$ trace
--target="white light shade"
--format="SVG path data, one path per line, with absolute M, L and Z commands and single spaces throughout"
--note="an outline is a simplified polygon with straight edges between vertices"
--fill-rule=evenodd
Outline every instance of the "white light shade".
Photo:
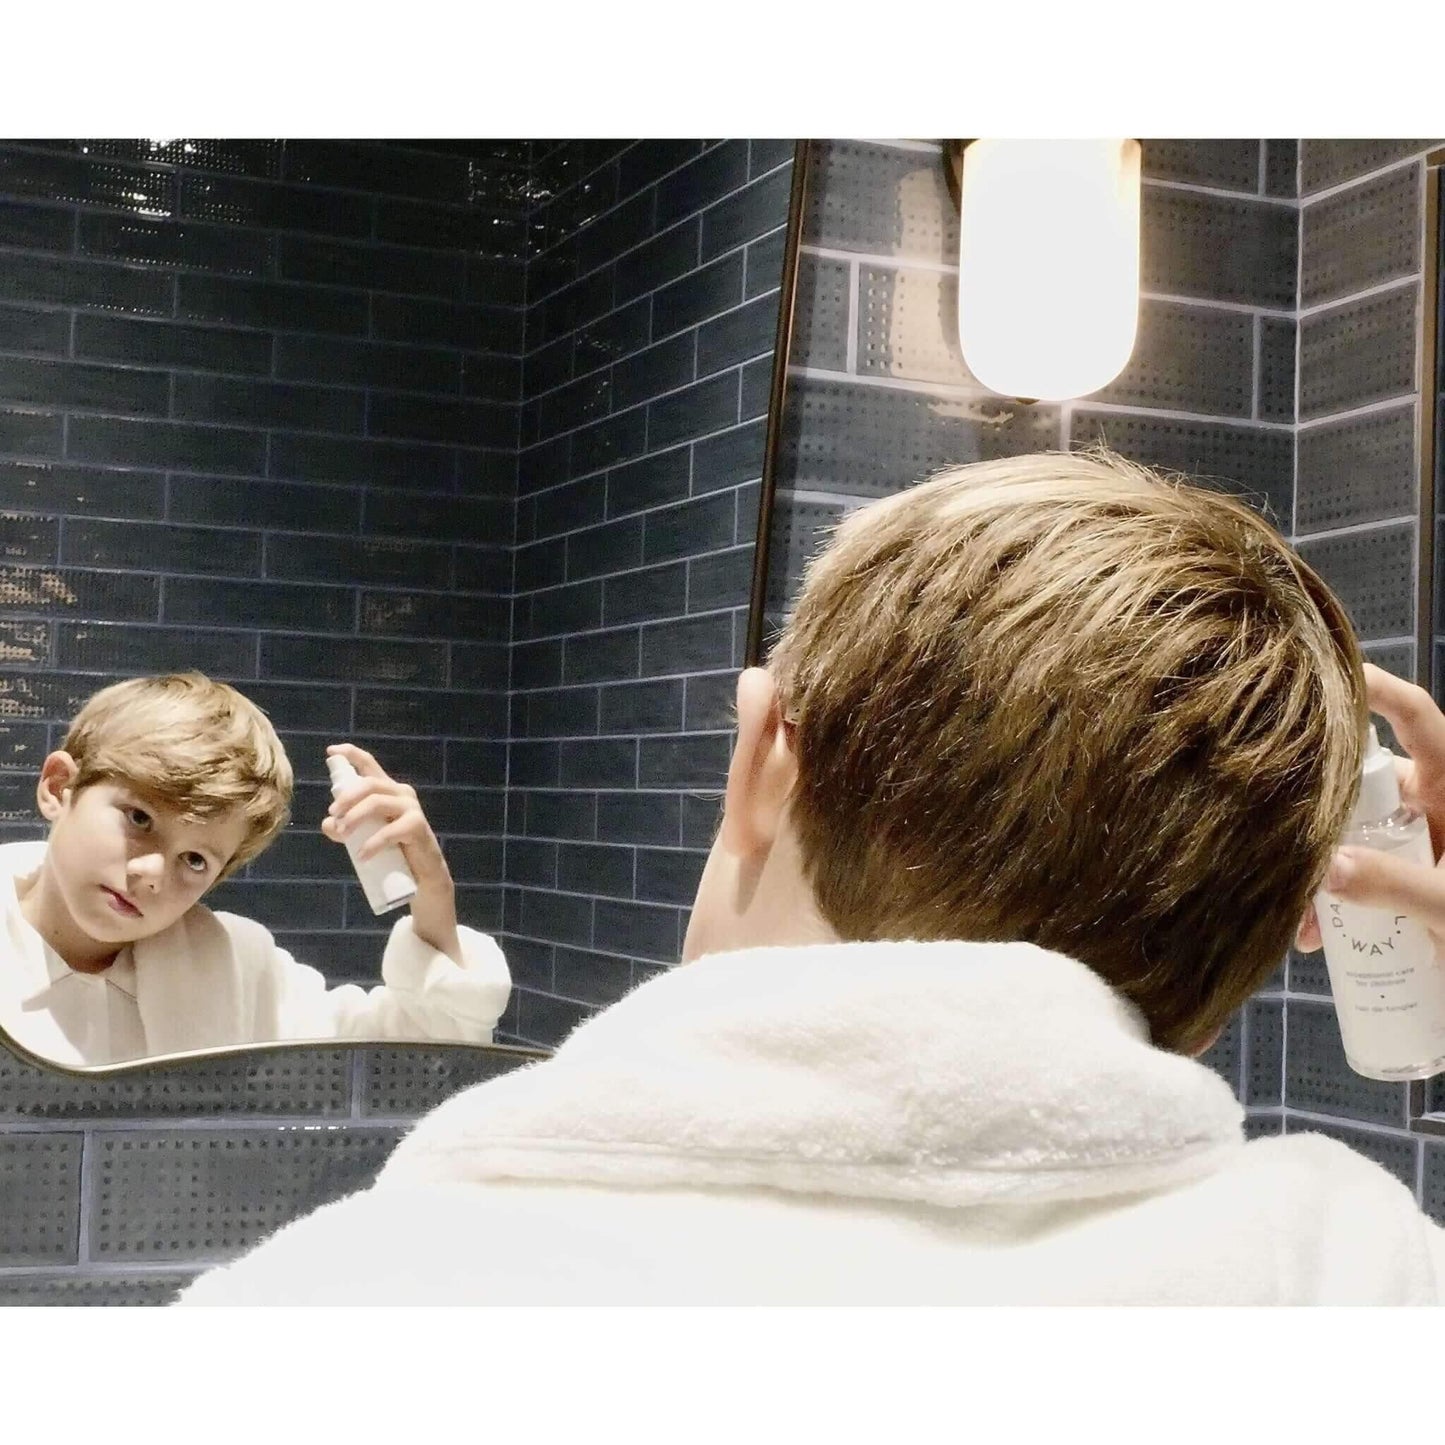
M 964 149 L 961 191 L 959 323 L 962 354 L 973 375 L 987 388 L 1007 396 L 1057 401 L 1087 395 L 1107 385 L 1125 367 L 1135 343 L 1139 306 L 1140 146 L 1135 140 L 978 140 Z

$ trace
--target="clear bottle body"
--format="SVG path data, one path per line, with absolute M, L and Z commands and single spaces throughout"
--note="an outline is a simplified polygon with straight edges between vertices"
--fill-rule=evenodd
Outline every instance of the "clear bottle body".
M 415 896 L 417 889 L 414 878 L 400 849 L 394 845 L 388 845 L 369 858 L 357 859 L 358 850 L 386 824 L 381 819 L 367 819 L 357 823 L 343 840 L 368 903 L 374 914 L 381 915 L 404 905 Z M 350 780 L 333 783 L 333 798 L 340 798 L 356 785 Z
M 1423 1079 L 1445 1071 L 1445 964 L 1436 960 L 1434 942 L 1421 922 L 1389 908 L 1368 907 L 1344 901 L 1323 888 L 1314 898 L 1346 1060 L 1353 1071 L 1367 1078 L 1389 1081 Z M 1403 805 L 1385 819 L 1352 827 L 1340 840 L 1342 846 L 1375 848 L 1431 868 L 1435 865 L 1426 818 Z

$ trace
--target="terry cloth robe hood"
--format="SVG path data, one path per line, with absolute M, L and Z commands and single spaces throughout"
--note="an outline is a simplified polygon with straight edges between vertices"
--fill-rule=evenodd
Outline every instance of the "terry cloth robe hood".
M 1311 1135 L 1244 1142 L 1241 1109 L 1225 1082 L 1198 1062 L 1151 1047 L 1143 1018 L 1083 964 L 1028 944 L 886 942 L 761 949 L 711 956 L 653 979 L 575 1030 L 552 1059 L 461 1092 L 423 1119 L 397 1149 L 371 1190 L 288 1227 L 248 1258 L 201 1279 L 186 1303 L 389 1302 L 1185 1302 L 1438 1301 L 1435 1255 L 1445 1237 L 1395 1178 L 1336 1142 Z

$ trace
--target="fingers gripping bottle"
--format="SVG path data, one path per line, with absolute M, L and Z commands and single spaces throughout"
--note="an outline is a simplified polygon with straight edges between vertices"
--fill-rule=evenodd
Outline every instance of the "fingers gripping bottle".
M 416 883 L 399 848 L 390 844 L 365 860 L 358 860 L 357 850 L 385 825 L 382 819 L 369 819 L 357 823 L 343 840 L 369 904 L 375 914 L 381 915 L 408 902 L 417 893 Z M 357 786 L 361 779 L 352 764 L 338 753 L 327 757 L 334 798 L 340 798 Z
M 1391 908 L 1369 907 L 1347 902 L 1322 889 L 1316 894 L 1315 903 L 1346 1060 L 1353 1071 L 1367 1078 L 1390 1081 L 1423 1079 L 1445 1070 L 1445 962 L 1437 962 L 1432 939 L 1422 923 Z M 1375 848 L 1430 868 L 1434 864 L 1427 818 L 1401 803 L 1393 753 L 1380 746 L 1374 725 L 1370 726 L 1363 768 L 1361 793 L 1340 845 Z

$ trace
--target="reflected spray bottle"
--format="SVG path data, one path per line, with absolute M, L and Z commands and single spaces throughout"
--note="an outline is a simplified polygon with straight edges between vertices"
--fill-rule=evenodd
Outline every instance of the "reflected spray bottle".
M 1390 908 L 1366 907 L 1340 899 L 1322 887 L 1314 899 L 1346 1060 L 1352 1070 L 1367 1078 L 1389 1081 L 1424 1079 L 1445 1070 L 1445 963 L 1436 962 L 1432 938 L 1421 923 Z M 1374 848 L 1429 867 L 1435 866 L 1427 818 L 1402 803 L 1392 753 L 1380 745 L 1375 727 L 1370 725 L 1364 760 L 1360 795 L 1340 845 Z
M 399 848 L 390 844 L 365 860 L 358 860 L 357 850 L 385 825 L 381 819 L 370 819 L 356 824 L 343 840 L 368 902 L 374 913 L 380 915 L 406 904 L 417 892 L 416 883 Z M 340 798 L 356 787 L 361 780 L 353 765 L 342 755 L 332 754 L 326 757 L 332 783 L 332 798 Z

